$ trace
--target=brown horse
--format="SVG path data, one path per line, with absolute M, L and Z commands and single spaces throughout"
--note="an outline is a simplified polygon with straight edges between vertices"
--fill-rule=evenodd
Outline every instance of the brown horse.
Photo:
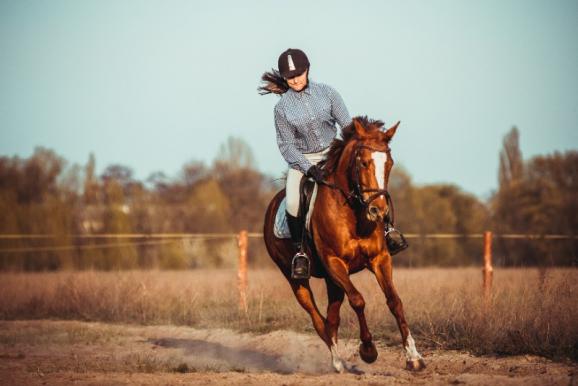
M 286 191 L 280 191 L 272 200 L 265 215 L 264 236 L 267 250 L 288 281 L 299 303 L 309 314 L 317 333 L 326 344 L 332 354 L 332 365 L 337 372 L 354 371 L 340 357 L 337 350 L 337 340 L 341 306 L 345 294 L 359 321 L 361 343 L 359 349 L 360 356 L 367 363 L 373 363 L 377 357 L 377 352 L 367 325 L 364 312 L 365 302 L 363 297 L 350 280 L 349 275 L 367 268 L 373 272 L 386 297 L 388 307 L 396 319 L 400 332 L 409 370 L 423 369 L 426 365 L 417 350 L 404 316 L 403 307 L 392 280 L 392 260 L 384 241 L 384 221 L 389 215 L 390 203 L 387 184 L 393 164 L 389 144 L 400 122 L 383 132 L 383 122 L 369 120 L 364 117 L 355 117 L 351 124 L 342 129 L 342 140 L 334 139 L 323 166 L 329 175 L 324 184 L 319 185 L 310 225 L 314 246 L 311 258 L 311 274 L 326 281 L 328 296 L 327 318 L 323 317 L 316 304 L 307 279 L 291 279 L 291 261 L 296 251 L 290 239 L 278 239 L 273 232 L 275 216 Z

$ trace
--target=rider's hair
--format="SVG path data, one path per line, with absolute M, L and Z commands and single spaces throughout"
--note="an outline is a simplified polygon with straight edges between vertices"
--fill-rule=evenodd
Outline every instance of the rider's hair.
M 272 69 L 270 72 L 266 72 L 262 75 L 261 79 L 263 83 L 258 89 L 259 94 L 264 95 L 271 93 L 278 94 L 283 94 L 290 88 L 286 81 L 280 74 L 278 70 Z

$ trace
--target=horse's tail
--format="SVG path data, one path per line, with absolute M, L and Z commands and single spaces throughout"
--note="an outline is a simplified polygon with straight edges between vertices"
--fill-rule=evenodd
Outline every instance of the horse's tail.
M 280 75 L 279 71 L 273 69 L 269 72 L 265 72 L 261 77 L 263 84 L 258 89 L 259 94 L 264 95 L 271 93 L 278 94 L 284 94 L 289 88 L 289 87 L 285 79 Z

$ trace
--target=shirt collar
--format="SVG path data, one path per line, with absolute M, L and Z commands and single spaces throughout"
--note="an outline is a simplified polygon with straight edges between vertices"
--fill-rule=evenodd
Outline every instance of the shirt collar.
M 288 91 L 295 95 L 299 95 L 305 93 L 303 94 L 311 95 L 312 91 L 311 90 L 314 84 L 315 84 L 313 81 L 309 80 L 307 87 L 303 90 L 299 92 L 297 92 L 290 88 L 289 89 Z

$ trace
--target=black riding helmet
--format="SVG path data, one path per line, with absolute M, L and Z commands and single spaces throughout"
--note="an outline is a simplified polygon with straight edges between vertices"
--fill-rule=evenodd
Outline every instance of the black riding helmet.
M 310 66 L 309 60 L 304 52 L 298 49 L 292 49 L 288 49 L 279 56 L 278 63 L 278 68 L 281 76 L 286 79 L 292 78 L 301 74 Z

